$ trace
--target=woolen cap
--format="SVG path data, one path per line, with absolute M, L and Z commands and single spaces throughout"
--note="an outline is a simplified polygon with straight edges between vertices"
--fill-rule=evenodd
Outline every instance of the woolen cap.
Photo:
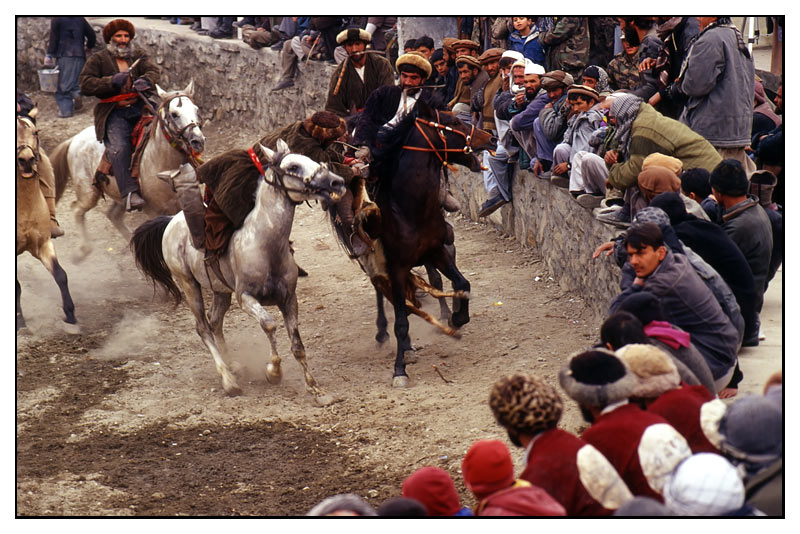
M 568 95 L 583 95 L 593 99 L 598 102 L 599 99 L 599 95 L 596 90 L 588 86 L 584 85 L 571 85 L 568 90 Z
M 728 407 L 719 424 L 719 432 L 723 437 L 720 447 L 721 452 L 735 464 L 745 463 L 750 469 L 770 464 L 780 458 L 783 452 L 783 413 L 781 408 L 772 401 L 760 395 L 751 395 L 738 400 Z
M 347 128 L 346 123 L 343 118 L 331 112 L 323 111 L 318 111 L 303 121 L 303 128 L 315 139 L 324 145 L 328 142 L 339 138 L 347 132 Z
M 135 29 L 132 23 L 125 19 L 115 19 L 106 24 L 102 30 L 102 34 L 105 42 L 109 43 L 113 35 L 117 32 L 121 30 L 127 31 L 130 35 L 130 38 L 133 39 L 135 35 Z
M 501 57 L 504 51 L 502 48 L 490 48 L 481 54 L 478 59 L 481 64 L 485 64 L 489 63 L 493 61 L 498 61 Z
M 746 195 L 749 188 L 749 184 L 746 173 L 740 162 L 734 159 L 725 159 L 716 166 L 711 173 L 710 178 L 710 185 L 720 193 L 731 196 L 737 196 Z
M 472 56 L 468 55 L 463 55 L 456 58 L 455 62 L 457 66 L 461 65 L 461 64 L 465 63 L 474 68 L 481 69 L 482 67 L 480 61 L 476 58 Z
M 448 52 L 452 53 L 453 51 L 453 44 L 459 39 L 452 37 L 445 37 L 442 41 L 442 45 L 444 49 L 448 50 Z
M 629 344 L 618 349 L 615 354 L 628 366 L 637 378 L 637 384 L 630 396 L 641 398 L 657 398 L 663 393 L 677 388 L 680 384 L 680 378 L 677 368 L 669 355 L 654 345 L 644 344 Z
M 497 491 L 510 487 L 515 482 L 513 461 L 505 444 L 498 440 L 481 440 L 474 443 L 467 452 L 462 462 L 462 473 L 467 488 L 480 500 Z
M 641 168 L 643 170 L 651 166 L 658 166 L 667 168 L 677 175 L 681 175 L 683 167 L 683 163 L 680 159 L 660 153 L 656 152 L 650 154 L 644 159 Z
M 637 384 L 636 378 L 623 361 L 609 350 L 600 348 L 571 355 L 559 374 L 559 379 L 561 386 L 570 397 L 580 404 L 601 409 L 613 403 L 629 398 Z
M 555 388 L 537 376 L 518 374 L 505 377 L 497 381 L 492 387 L 489 397 L 489 405 L 496 420 L 502 426 L 523 434 L 535 435 L 541 432 L 555 427 L 560 419 L 563 411 L 563 403 Z
M 545 73 L 542 79 L 542 86 L 547 90 L 556 89 L 560 87 L 567 87 L 574 84 L 574 78 L 569 74 L 561 70 L 555 70 Z
M 363 29 L 357 28 L 349 28 L 342 31 L 337 35 L 336 40 L 338 44 L 343 44 L 349 41 L 363 41 L 367 43 L 371 43 L 371 37 L 370 33 Z
M 458 48 L 468 48 L 477 51 L 480 49 L 480 45 L 476 42 L 468 39 L 459 39 L 452 42 L 451 47 L 454 50 Z
M 677 515 L 692 516 L 716 516 L 740 509 L 744 505 L 745 499 L 744 485 L 735 467 L 722 456 L 712 453 L 697 453 L 681 462 L 666 481 L 662 493 L 665 505 Z
M 398 71 L 402 71 L 401 66 L 410 67 L 414 67 L 421 76 L 425 79 L 429 77 L 432 71 L 431 63 L 421 52 L 412 51 L 407 53 L 400 55 L 396 61 L 395 65 Z
M 416 500 L 423 504 L 428 516 L 452 516 L 460 510 L 460 503 L 453 480 L 447 472 L 440 468 L 431 466 L 427 466 L 419 469 L 404 480 L 402 486 L 402 496 Z

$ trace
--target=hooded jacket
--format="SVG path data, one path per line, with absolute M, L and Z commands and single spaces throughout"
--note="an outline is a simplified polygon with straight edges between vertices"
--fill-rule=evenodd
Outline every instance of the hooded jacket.
M 703 30 L 689 50 L 684 69 L 678 85 L 680 90 L 689 97 L 680 120 L 716 147 L 743 147 L 749 145 L 752 123 L 754 92 L 754 62 L 739 50 L 736 30 L 731 26 L 717 26 Z
M 566 516 L 566 512 L 563 506 L 556 501 L 544 490 L 524 480 L 518 480 L 510 487 L 493 493 L 481 501 L 475 511 L 475 516 Z

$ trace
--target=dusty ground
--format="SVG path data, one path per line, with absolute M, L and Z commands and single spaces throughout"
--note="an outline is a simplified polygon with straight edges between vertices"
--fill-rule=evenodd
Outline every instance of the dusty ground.
M 59 218 L 68 235 L 55 241 L 60 260 L 68 275 L 82 335 L 63 334 L 59 292 L 45 269 L 28 254 L 17 259 L 17 270 L 28 331 L 17 336 L 16 398 L 17 404 L 16 513 L 21 516 L 106 515 L 153 516 L 194 515 L 301 515 L 326 496 L 354 491 L 376 506 L 399 493 L 402 480 L 419 467 L 436 464 L 452 474 L 464 504 L 474 504 L 460 477 L 460 461 L 470 444 L 480 438 L 505 438 L 487 406 L 488 391 L 496 378 L 515 372 L 533 372 L 557 385 L 557 373 L 565 356 L 594 342 L 598 325 L 584 314 L 580 295 L 565 294 L 534 253 L 482 224 L 455 218 L 459 268 L 472 283 L 471 322 L 463 328 L 460 341 L 446 337 L 417 318 L 411 319 L 412 342 L 418 348 L 419 362 L 409 366 L 410 388 L 401 391 L 390 388 L 395 339 L 380 348 L 375 342 L 374 293 L 367 279 L 337 246 L 320 208 L 298 207 L 293 233 L 297 260 L 311 275 L 299 280 L 300 327 L 314 377 L 339 402 L 321 409 L 305 391 L 299 365 L 292 359 L 285 331 L 278 331 L 285 378 L 279 386 L 268 385 L 263 375 L 269 346 L 256 321 L 234 306 L 225 321 L 229 345 L 240 366 L 241 397 L 225 397 L 210 355 L 197 336 L 188 307 L 174 307 L 138 273 L 126 243 L 104 218 L 103 203 L 87 215 L 96 248 L 86 261 L 76 264 L 71 257 L 79 242 L 69 208 L 74 195 L 70 188 L 59 204 Z M 71 119 L 58 119 L 52 95 L 32 93 L 40 108 L 41 140 L 47 150 L 91 123 L 91 105 Z M 206 124 L 208 156 L 249 145 L 264 132 L 220 130 L 215 123 Z M 572 402 L 568 402 L 562 426 L 570 431 L 580 431 L 583 424 Z M 144 221 L 142 215 L 129 215 L 131 229 Z M 431 300 L 425 307 L 435 314 L 439 307 Z M 447 383 L 434 371 L 437 364 Z M 512 451 L 519 465 L 520 450 Z

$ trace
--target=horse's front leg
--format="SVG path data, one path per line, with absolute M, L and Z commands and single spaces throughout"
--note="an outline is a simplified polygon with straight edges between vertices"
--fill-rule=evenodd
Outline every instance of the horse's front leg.
M 436 262 L 436 266 L 452 283 L 454 291 L 463 291 L 465 296 L 462 298 L 453 297 L 453 312 L 449 324 L 454 327 L 459 328 L 469 322 L 469 292 L 471 287 L 469 282 L 456 267 L 453 255 L 447 249 L 443 249 L 440 259 Z
M 376 324 L 378 331 L 375 337 L 376 340 L 381 346 L 387 341 L 389 337 L 387 329 L 388 323 L 385 313 L 384 306 L 384 297 L 380 290 L 376 289 L 376 293 L 377 315 Z
M 54 247 L 52 241 L 47 241 L 42 250 L 40 261 L 51 274 L 58 286 L 62 297 L 62 308 L 65 314 L 65 328 L 69 333 L 80 334 L 81 330 L 74 313 L 74 304 L 69 291 L 67 274 L 60 265 L 56 257 Z
M 430 284 L 439 291 L 443 291 L 443 283 L 442 278 L 437 269 L 432 265 L 426 263 L 425 267 Z M 437 298 L 440 306 L 440 320 L 445 323 L 450 321 L 451 313 L 445 298 Z
M 73 202 L 72 206 L 75 221 L 80 231 L 82 241 L 78 249 L 72 257 L 74 262 L 78 263 L 84 260 L 92 250 L 91 240 L 87 228 L 85 218 L 87 212 L 97 205 L 100 195 L 96 188 L 90 186 L 88 193 L 82 196 L 79 188 L 76 187 L 76 192 L 77 200 Z
M 122 203 L 112 202 L 106 213 L 107 218 L 111 221 L 113 225 L 127 242 L 129 242 L 132 235 L 130 229 L 126 226 L 124 221 L 125 209 Z
M 405 352 L 412 349 L 409 334 L 409 324 L 405 300 L 405 285 L 407 277 L 407 271 L 400 269 L 394 268 L 390 270 L 395 318 L 395 322 L 394 331 L 397 342 L 397 351 L 394 369 L 393 382 L 393 386 L 398 388 L 407 387 L 408 383 L 408 376 L 406 372 Z
M 291 343 L 291 349 L 294 356 L 302 368 L 307 390 L 314 395 L 316 402 L 321 406 L 326 406 L 333 403 L 333 397 L 324 392 L 319 386 L 309 371 L 304 346 L 299 333 L 298 320 L 298 307 L 296 294 L 292 293 L 280 308 Z
M 223 328 L 224 317 L 230 306 L 232 297 L 231 293 L 223 292 L 214 292 L 210 311 L 208 316 L 209 324 L 211 328 L 217 345 L 223 357 L 233 369 L 235 362 L 230 362 L 226 341 L 224 337 Z
M 239 303 L 242 309 L 258 320 L 260 325 L 267 336 L 269 340 L 271 348 L 271 358 L 266 369 L 266 377 L 269 382 L 275 384 L 280 383 L 282 376 L 282 372 L 280 366 L 281 360 L 278 354 L 276 337 L 275 335 L 276 323 L 270 314 L 260 303 L 257 299 L 247 292 L 243 292 L 238 296 Z

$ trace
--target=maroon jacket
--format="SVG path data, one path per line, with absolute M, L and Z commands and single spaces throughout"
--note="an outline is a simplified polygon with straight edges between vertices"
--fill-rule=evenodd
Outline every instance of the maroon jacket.
M 617 470 L 630 489 L 634 496 L 646 496 L 663 502 L 662 496 L 650 487 L 640 465 L 638 454 L 638 446 L 643 434 L 648 427 L 655 424 L 669 424 L 664 418 L 657 414 L 645 411 L 632 404 L 627 404 L 600 416 L 591 427 L 584 431 L 581 438 L 599 450 Z
M 495 492 L 481 501 L 475 511 L 475 516 L 565 516 L 566 512 L 563 506 L 556 501 L 541 488 L 531 485 L 526 480 L 518 480 L 516 484 L 508 488 Z
M 577 462 L 578 451 L 585 446 L 586 442 L 570 433 L 558 428 L 553 428 L 542 433 L 537 437 L 530 451 L 527 461 L 527 465 L 520 477 L 545 491 L 564 507 L 568 516 L 609 516 L 613 511 L 605 508 L 586 491 L 579 477 Z
M 686 440 L 693 454 L 704 452 L 719 453 L 718 449 L 713 446 L 703 433 L 700 423 L 700 411 L 703 404 L 715 398 L 703 385 L 692 386 L 682 383 L 679 388 L 663 393 L 648 407 L 646 411 L 659 415 L 668 421 Z

